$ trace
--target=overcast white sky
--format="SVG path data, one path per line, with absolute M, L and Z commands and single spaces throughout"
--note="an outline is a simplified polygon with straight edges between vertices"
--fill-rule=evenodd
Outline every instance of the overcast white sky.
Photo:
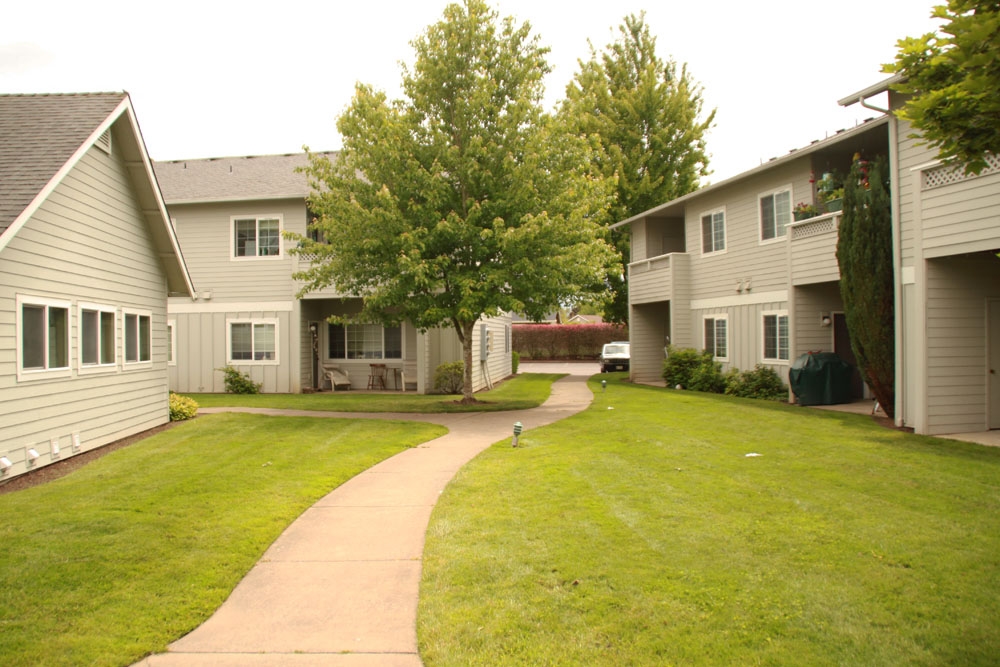
M 155 160 L 297 152 L 305 145 L 316 151 L 340 147 L 334 121 L 350 102 L 356 80 L 370 83 L 398 98 L 401 62 L 412 62 L 411 40 L 440 18 L 448 0 L 313 1 L 293 0 L 266 3 L 176 0 L 155 3 L 138 0 L 44 0 L 8 3 L 0 23 L 0 93 L 129 91 L 151 156 Z M 599 49 L 607 44 L 625 15 L 645 10 L 660 56 L 684 63 L 703 88 L 706 108 L 717 108 L 715 126 L 707 139 L 715 183 L 876 114 L 856 107 L 841 110 L 835 101 L 881 80 L 880 65 L 893 59 L 897 39 L 934 30 L 939 23 L 930 19 L 931 6 L 944 0 L 772 0 L 744 1 L 614 0 L 608 1 L 492 0 L 491 7 L 529 23 L 547 47 L 553 71 L 547 82 L 547 107 L 560 100 L 581 59 L 589 58 L 588 39 Z

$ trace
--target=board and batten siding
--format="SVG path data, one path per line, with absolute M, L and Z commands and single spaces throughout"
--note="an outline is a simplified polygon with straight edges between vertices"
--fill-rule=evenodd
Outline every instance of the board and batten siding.
M 280 216 L 282 230 L 304 234 L 306 229 L 306 211 L 304 199 L 298 199 L 200 204 L 167 204 L 193 281 L 200 293 L 210 292 L 214 301 L 229 299 L 237 301 L 268 301 L 294 298 L 297 288 L 293 280 L 293 258 L 287 251 L 294 242 L 282 238 L 282 252 L 279 258 L 232 258 L 233 243 L 231 222 L 232 218 Z
M 990 255 L 980 255 L 931 260 L 927 264 L 927 298 L 926 339 L 927 343 L 926 432 L 932 434 L 979 431 L 987 428 L 987 367 L 986 318 L 988 298 L 1000 298 L 1000 261 Z
M 145 217 L 135 196 L 131 179 L 119 154 L 91 148 L 0 253 L 0 397 L 0 453 L 13 461 L 13 474 L 24 472 L 25 452 L 32 447 L 40 453 L 39 466 L 73 455 L 72 436 L 78 434 L 81 453 L 164 423 L 169 419 L 167 391 L 166 277 Z M 58 300 L 70 303 L 70 371 L 66 377 L 37 377 L 17 381 L 16 300 L 18 295 Z M 79 308 L 80 303 L 114 307 L 116 315 L 116 367 L 102 372 L 80 373 Z M 123 309 L 151 315 L 151 362 L 125 366 L 122 333 Z M 53 457 L 50 441 L 57 438 L 61 452 Z
M 756 302 L 751 298 L 742 300 L 734 299 L 730 305 L 702 308 L 695 302 L 691 311 L 690 336 L 695 343 L 692 347 L 698 350 L 704 349 L 704 320 L 708 317 L 725 316 L 727 320 L 728 340 L 728 359 L 721 364 L 724 372 L 734 368 L 741 370 L 752 370 L 757 363 L 773 368 L 782 378 L 783 382 L 788 383 L 788 367 L 791 360 L 787 362 L 763 361 L 763 314 L 771 312 L 784 312 L 788 310 L 788 300 Z
M 223 393 L 225 389 L 223 373 L 219 369 L 230 364 L 227 347 L 229 333 L 228 320 L 276 320 L 277 345 L 276 349 L 277 363 L 250 363 L 232 362 L 232 366 L 250 377 L 253 382 L 262 384 L 261 391 L 265 393 L 298 393 L 301 389 L 298 382 L 302 361 L 299 353 L 298 326 L 292 326 L 293 319 L 297 318 L 296 303 L 289 301 L 272 310 L 220 310 L 226 306 L 238 304 L 213 304 L 214 310 L 207 312 L 186 307 L 192 302 L 186 299 L 171 299 L 171 319 L 174 323 L 176 346 L 175 364 L 169 367 L 170 389 L 178 393 L 192 392 Z

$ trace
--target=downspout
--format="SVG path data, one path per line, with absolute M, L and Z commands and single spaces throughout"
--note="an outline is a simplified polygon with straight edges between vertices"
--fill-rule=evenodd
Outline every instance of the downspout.
M 901 245 L 899 198 L 898 120 L 890 110 L 870 104 L 863 95 L 857 99 L 858 104 L 864 108 L 889 116 L 889 154 L 891 178 L 890 183 L 890 190 L 892 249 L 894 281 L 893 287 L 894 297 L 894 321 L 895 333 L 894 350 L 895 362 L 894 421 L 896 426 L 904 426 L 904 401 L 904 396 L 906 391 L 903 355 L 905 333 L 904 328 L 902 289 Z

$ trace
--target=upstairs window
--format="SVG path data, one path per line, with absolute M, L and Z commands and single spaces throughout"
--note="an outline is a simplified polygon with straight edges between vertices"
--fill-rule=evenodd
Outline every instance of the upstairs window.
M 724 251 L 726 247 L 725 211 L 716 211 L 702 215 L 701 219 L 702 239 L 702 254 L 709 254 Z
M 789 188 L 780 191 L 760 196 L 759 201 L 760 225 L 761 240 L 765 241 L 786 236 L 787 231 L 786 227 L 792 221 L 791 200 L 791 192 Z
M 281 253 L 281 221 L 279 217 L 245 217 L 247 218 L 232 218 L 233 244 L 233 258 L 279 257 Z
M 711 353 L 716 360 L 724 361 L 728 360 L 728 334 L 727 329 L 728 322 L 725 316 L 714 315 L 704 319 L 704 350 Z
M 41 371 L 69 370 L 70 304 L 46 299 L 39 299 L 17 296 L 18 355 L 19 371 Z
M 401 326 L 385 327 L 375 324 L 357 324 L 339 325 L 329 324 L 328 329 L 328 358 L 333 359 L 402 359 L 402 337 Z

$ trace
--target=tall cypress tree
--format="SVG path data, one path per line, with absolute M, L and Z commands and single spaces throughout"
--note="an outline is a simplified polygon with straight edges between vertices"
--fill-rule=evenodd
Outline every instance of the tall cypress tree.
M 841 276 L 840 287 L 848 330 L 861 375 L 888 416 L 894 417 L 895 397 L 894 385 L 895 375 L 894 296 L 891 219 L 891 199 L 889 191 L 889 170 L 884 158 L 880 157 L 869 163 L 856 159 L 845 185 L 843 215 L 840 223 L 837 256 Z

